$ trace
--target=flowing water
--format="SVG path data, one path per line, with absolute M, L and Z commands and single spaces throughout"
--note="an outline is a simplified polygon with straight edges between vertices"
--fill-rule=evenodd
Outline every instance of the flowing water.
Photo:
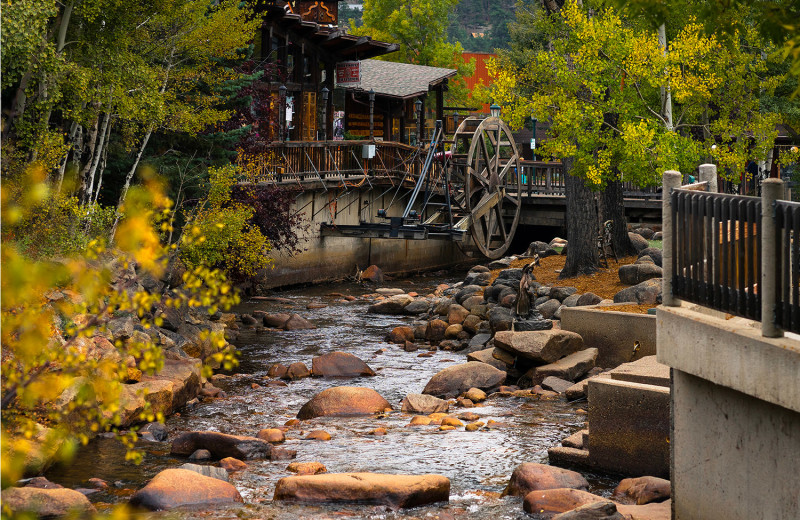
M 567 403 L 563 400 L 533 400 L 517 398 L 493 398 L 472 409 L 451 408 L 451 412 L 473 411 L 484 421 L 494 419 L 504 425 L 488 431 L 438 431 L 438 426 L 406 427 L 411 416 L 396 411 L 383 417 L 321 418 L 306 421 L 288 431 L 283 447 L 297 450 L 297 461 L 321 461 L 330 472 L 431 473 L 446 475 L 451 481 L 450 503 L 391 512 L 384 507 L 349 505 L 304 506 L 271 501 L 277 479 L 290 475 L 285 469 L 290 461 L 248 461 L 248 470 L 233 474 L 231 480 L 246 501 L 243 507 L 179 513 L 178 518 L 324 519 L 329 518 L 421 518 L 507 519 L 530 518 L 522 511 L 521 498 L 499 496 L 514 468 L 522 462 L 546 462 L 547 449 L 585 426 L 585 415 L 578 409 L 586 403 Z M 318 328 L 305 331 L 257 331 L 243 329 L 237 343 L 242 357 L 236 376 L 216 382 L 229 396 L 200 404 L 166 420 L 171 437 L 189 430 L 213 430 L 233 434 L 254 436 L 260 429 L 282 425 L 294 416 L 306 401 L 328 387 L 343 385 L 372 387 L 399 410 L 400 401 L 409 393 L 420 393 L 431 376 L 447 366 L 465 362 L 464 353 L 438 351 L 425 358 L 382 340 L 394 326 L 410 323 L 410 318 L 366 314 L 369 303 L 362 299 L 346 303 L 332 293 L 360 296 L 366 290 L 357 285 L 339 284 L 300 289 L 280 294 L 293 303 L 247 302 L 235 311 L 295 311 L 313 321 Z M 53 481 L 69 487 L 86 487 L 86 480 L 95 476 L 114 484 L 108 490 L 89 497 L 101 510 L 123 501 L 159 471 L 185 463 L 185 459 L 169 456 L 169 443 L 141 443 L 147 455 L 140 466 L 124 461 L 124 449 L 114 439 L 99 439 L 80 451 L 72 465 L 53 469 L 46 475 Z M 310 367 L 312 357 L 334 351 L 346 351 L 360 357 L 378 373 L 376 377 L 341 380 L 310 378 L 290 383 L 287 387 L 250 388 L 253 382 L 263 385 L 270 364 L 301 361 Z M 396 282 L 392 285 L 423 294 L 431 293 L 440 279 L 417 278 Z M 607 495 L 616 482 L 609 477 L 584 473 L 595 493 Z M 303 432 L 321 428 L 332 434 L 332 441 L 303 441 Z M 372 436 L 367 433 L 380 426 L 389 430 L 386 436 Z M 324 309 L 305 310 L 308 303 L 327 303 Z M 152 513 L 149 518 L 173 517 L 165 513 Z

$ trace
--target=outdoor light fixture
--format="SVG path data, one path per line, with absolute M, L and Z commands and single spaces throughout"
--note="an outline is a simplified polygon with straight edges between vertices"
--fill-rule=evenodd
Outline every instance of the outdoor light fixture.
M 501 107 L 495 103 L 490 106 L 490 111 L 491 117 L 499 118 L 501 114 Z
M 421 113 L 423 102 L 422 103 L 421 99 L 417 98 L 417 99 L 414 103 L 417 114 Z
M 418 213 L 416 210 L 413 210 L 409 211 L 409 219 L 413 220 L 417 220 L 418 218 Z
M 381 218 L 388 218 L 387 216 L 386 209 L 378 209 L 377 214 L 378 217 Z
M 458 127 L 458 121 L 460 116 L 458 112 L 456 110 L 453 115 L 454 127 L 454 132 Z
M 531 112 L 532 128 L 532 135 L 530 144 L 532 152 L 532 158 L 535 162 L 536 158 L 536 140 L 537 120 L 535 114 Z

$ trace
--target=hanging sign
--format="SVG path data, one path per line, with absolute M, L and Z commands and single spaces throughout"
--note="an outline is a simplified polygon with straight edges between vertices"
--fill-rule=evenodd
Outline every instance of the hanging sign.
M 336 81 L 337 85 L 348 86 L 354 86 L 360 84 L 361 80 L 360 61 L 347 61 L 343 62 L 336 63 Z

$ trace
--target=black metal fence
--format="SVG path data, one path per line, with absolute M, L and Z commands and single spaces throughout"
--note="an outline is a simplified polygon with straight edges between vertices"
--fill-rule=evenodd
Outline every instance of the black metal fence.
M 786 201 L 777 201 L 775 206 L 776 236 L 775 242 L 777 246 L 776 259 L 777 267 L 776 278 L 777 296 L 775 321 L 777 325 L 785 330 L 800 333 L 800 204 Z
M 675 297 L 729 313 L 756 320 L 761 320 L 761 300 L 757 290 L 761 275 L 761 198 L 680 189 L 672 190 L 672 218 L 674 229 L 672 236 L 673 259 L 672 290 Z

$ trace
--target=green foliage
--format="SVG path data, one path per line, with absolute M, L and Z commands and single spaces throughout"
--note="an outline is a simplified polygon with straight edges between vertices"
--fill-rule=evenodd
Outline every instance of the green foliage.
M 508 46 L 510 38 L 508 25 L 515 20 L 515 4 L 514 0 L 489 1 L 485 0 L 460 0 L 451 13 L 448 30 L 449 40 L 454 43 L 459 41 L 467 52 L 493 52 L 498 48 L 504 48 Z M 472 32 L 483 33 L 484 37 L 472 37 Z
M 272 246 L 257 226 L 250 222 L 255 212 L 247 205 L 231 200 L 232 187 L 237 183 L 237 168 L 232 165 L 222 167 L 209 169 L 209 188 L 207 196 L 186 223 L 180 249 L 181 258 L 190 266 L 207 265 L 218 267 L 233 277 L 244 277 L 254 275 L 260 270 L 271 266 L 271 260 L 268 255 Z
M 168 250 L 160 244 L 159 231 L 169 227 L 165 221 L 171 204 L 158 180 L 146 175 L 144 187 L 132 189 L 119 225 L 119 238 L 116 250 L 107 252 L 100 241 L 91 241 L 83 252 L 56 260 L 28 257 L 14 240 L 4 240 L 2 250 L 2 376 L 2 487 L 18 480 L 33 457 L 68 457 L 75 442 L 86 443 L 93 432 L 117 431 L 121 423 L 121 397 L 124 383 L 134 369 L 151 375 L 163 366 L 163 354 L 146 333 L 114 344 L 105 339 L 107 321 L 113 316 L 136 314 L 145 328 L 163 323 L 160 311 L 151 314 L 156 303 L 171 307 L 207 307 L 211 313 L 239 302 L 237 296 L 221 272 L 201 265 L 185 272 L 183 288 L 165 297 L 142 290 L 118 290 L 110 284 L 115 273 L 135 265 L 138 271 L 159 278 L 164 272 Z M 32 172 L 20 189 L 10 190 L 6 182 L 2 188 L 2 224 L 13 229 L 35 220 L 35 215 L 52 197 L 42 169 Z M 204 337 L 218 349 L 227 346 L 222 334 L 214 333 Z M 233 362 L 231 355 L 216 351 L 211 358 L 230 368 Z M 143 421 L 162 419 L 146 405 L 138 418 Z M 136 439 L 135 432 L 120 437 L 131 449 Z M 131 450 L 130 457 L 138 461 L 137 453 Z
M 590 17 L 589 10 L 569 0 L 556 16 L 533 15 L 536 27 L 552 43 L 552 51 L 540 47 L 535 39 L 527 38 L 529 49 L 515 45 L 501 56 L 496 67 L 497 78 L 491 94 L 504 106 L 504 116 L 519 128 L 534 114 L 550 122 L 549 137 L 538 150 L 545 156 L 574 159 L 572 174 L 580 176 L 591 186 L 599 190 L 610 180 L 627 180 L 643 186 L 657 183 L 661 172 L 668 169 L 692 171 L 699 162 L 714 159 L 729 178 L 737 178 L 742 172 L 747 159 L 763 159 L 774 141 L 778 115 L 763 110 L 759 97 L 774 90 L 782 78 L 768 75 L 767 61 L 758 50 L 766 45 L 753 30 L 740 35 L 740 45 L 724 45 L 716 38 L 705 34 L 701 25 L 688 18 L 676 31 L 665 54 L 658 42 L 656 31 L 627 22 L 611 9 L 596 9 Z M 672 93 L 674 120 L 670 126 L 661 106 L 661 89 L 669 89 Z M 528 36 L 525 28 L 515 27 L 514 34 Z

